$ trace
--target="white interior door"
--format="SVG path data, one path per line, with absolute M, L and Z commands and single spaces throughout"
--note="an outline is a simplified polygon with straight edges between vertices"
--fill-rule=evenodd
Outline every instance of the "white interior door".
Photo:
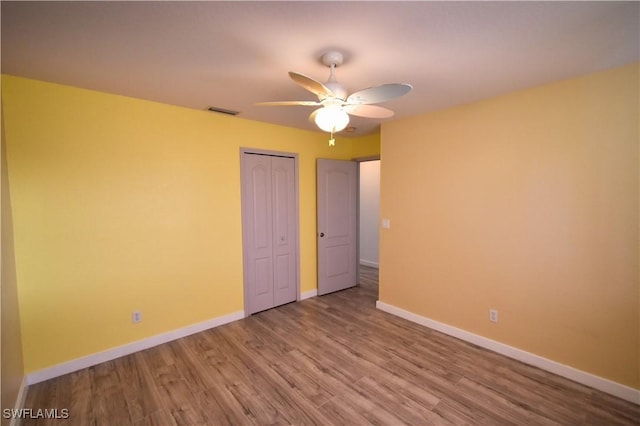
M 248 315 L 297 300 L 297 228 L 295 177 L 295 163 L 293 158 L 256 154 L 242 153 L 243 250 L 244 254 L 246 311 Z
M 355 286 L 357 281 L 357 163 L 352 161 L 317 159 L 317 208 L 318 230 L 317 236 L 318 248 L 318 296 Z

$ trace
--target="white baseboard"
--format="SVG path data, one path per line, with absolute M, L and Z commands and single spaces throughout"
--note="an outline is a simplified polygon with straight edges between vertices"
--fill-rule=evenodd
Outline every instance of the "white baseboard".
M 449 325 L 413 313 L 377 300 L 376 307 L 381 310 L 424 326 L 493 351 L 522 362 L 542 369 L 604 392 L 633 403 L 640 404 L 640 390 L 635 389 L 592 374 L 525 351 Z
M 378 269 L 379 267 L 379 263 L 377 262 L 370 261 L 368 260 L 360 259 L 359 263 L 362 265 L 372 267 Z
M 184 337 L 241 319 L 245 317 L 244 311 L 239 311 L 230 314 L 215 318 L 179 329 L 157 335 L 134 342 L 59 364 L 31 373 L 26 376 L 26 384 L 30 385 L 54 378 L 124 356 Z
M 27 389 L 27 375 L 23 379 L 19 388 L 16 400 L 15 407 L 16 410 L 20 410 L 24 408 L 24 404 L 26 399 Z M 21 421 L 21 417 L 12 417 L 9 423 L 9 426 L 20 426 Z
M 317 288 L 316 290 L 312 290 L 302 293 L 301 292 L 300 299 L 298 300 L 303 300 L 317 296 Z

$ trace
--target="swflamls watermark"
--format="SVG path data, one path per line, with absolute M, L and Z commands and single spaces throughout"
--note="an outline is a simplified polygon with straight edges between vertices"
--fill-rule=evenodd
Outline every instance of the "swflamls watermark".
M 60 409 L 56 408 L 46 409 L 38 409 L 25 408 L 21 409 L 3 409 L 2 416 L 6 419 L 69 419 L 69 409 L 65 408 Z

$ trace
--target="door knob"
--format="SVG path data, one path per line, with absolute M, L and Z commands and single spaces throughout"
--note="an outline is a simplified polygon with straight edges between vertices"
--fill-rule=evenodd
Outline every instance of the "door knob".
M 325 234 L 322 232 L 320 233 L 320 237 L 324 237 Z

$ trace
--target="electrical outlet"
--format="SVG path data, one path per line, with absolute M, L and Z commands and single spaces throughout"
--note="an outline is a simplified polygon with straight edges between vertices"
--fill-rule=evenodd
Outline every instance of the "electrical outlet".
M 489 320 L 492 322 L 498 322 L 498 311 L 494 309 L 490 309 L 489 312 Z
M 135 325 L 135 323 L 140 323 L 142 320 L 142 315 L 141 311 L 134 311 L 132 314 L 132 321 Z

